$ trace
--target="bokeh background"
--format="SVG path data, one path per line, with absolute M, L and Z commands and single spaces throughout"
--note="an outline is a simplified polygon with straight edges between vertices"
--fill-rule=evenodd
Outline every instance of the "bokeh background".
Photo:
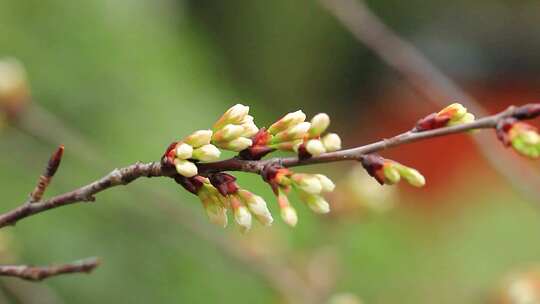
M 335 303 L 350 303 L 352 295 L 366 303 L 496 303 L 502 280 L 515 270 L 534 268 L 540 259 L 538 199 L 526 199 L 488 166 L 467 135 L 461 135 L 405 146 L 382 154 L 421 170 L 429 181 L 424 189 L 413 189 L 406 185 L 380 187 L 349 163 L 315 166 L 304 171 L 328 173 L 339 185 L 332 198 L 333 212 L 327 216 L 316 216 L 298 201 L 293 201 L 300 214 L 299 226 L 291 230 L 277 217 L 272 229 L 257 227 L 247 235 L 241 235 L 233 225 L 222 231 L 208 223 L 198 200 L 170 181 L 162 179 L 144 180 L 100 194 L 96 203 L 75 205 L 37 215 L 3 231 L 0 251 L 4 262 L 40 264 L 69 261 L 88 256 L 100 256 L 104 264 L 91 275 L 60 276 L 35 285 L 8 278 L 1 280 L 5 303 L 324 303 L 333 297 Z M 237 102 L 248 104 L 259 126 L 268 124 L 284 113 L 301 109 L 310 116 L 323 111 L 333 118 L 331 129 L 342 135 L 345 146 L 359 145 L 408 129 L 419 117 L 438 110 L 348 32 L 316 1 L 220 1 L 126 0 L 122 1 L 0 0 L 0 57 L 15 57 L 25 65 L 33 99 L 20 121 L 0 130 L 0 169 L 1 209 L 9 210 L 25 200 L 51 151 L 60 143 L 67 145 L 63 164 L 47 194 L 61 193 L 103 175 L 115 167 L 158 159 L 168 144 L 196 129 L 207 128 L 227 108 Z M 540 99 L 540 2 L 531 0 L 449 1 L 369 1 L 371 8 L 388 24 L 417 47 L 491 111 Z M 239 174 L 241 185 L 264 196 L 275 212 L 271 191 L 257 177 Z M 287 283 L 291 273 L 303 286 Z M 529 162 L 538 171 L 539 163 Z

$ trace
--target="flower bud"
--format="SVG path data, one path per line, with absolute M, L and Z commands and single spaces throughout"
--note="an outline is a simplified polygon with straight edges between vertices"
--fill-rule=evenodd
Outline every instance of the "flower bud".
M 249 107 L 241 104 L 236 104 L 227 110 L 218 120 L 214 125 L 213 129 L 216 130 L 220 129 L 224 126 L 228 124 L 240 124 L 249 113 Z
M 239 225 L 242 232 L 246 232 L 250 230 L 251 228 L 252 222 L 252 218 L 250 213 L 247 207 L 243 206 L 238 206 L 237 208 L 233 208 L 234 216 L 236 223 Z
M 175 150 L 175 154 L 176 158 L 183 159 L 188 159 L 192 157 L 193 150 L 192 146 L 185 143 L 180 143 L 176 146 Z
M 278 197 L 277 196 L 279 206 L 280 208 L 280 213 L 282 218 L 285 223 L 292 227 L 296 226 L 298 219 L 296 211 L 290 204 L 290 203 L 287 197 L 282 190 L 279 190 Z
M 215 224 L 222 227 L 226 227 L 228 222 L 226 211 L 220 200 L 216 195 L 220 195 L 216 192 L 212 193 L 209 190 L 208 192 L 206 187 L 212 187 L 210 186 L 205 186 L 205 188 L 201 189 L 197 195 L 198 195 L 202 202 L 208 217 L 211 223 Z
M 328 115 L 325 113 L 319 113 L 312 118 L 311 123 L 311 128 L 309 129 L 309 133 L 310 137 L 316 137 L 323 133 L 328 127 L 330 123 L 330 119 Z
M 314 175 L 308 174 L 300 174 L 296 173 L 298 174 L 292 174 L 291 178 L 295 185 L 305 192 L 312 194 L 317 194 L 321 193 L 322 189 L 322 185 L 320 180 Z
M 201 161 L 213 161 L 219 159 L 221 151 L 215 146 L 211 144 L 207 144 L 198 148 L 193 151 L 193 158 L 197 159 Z
M 178 173 L 183 176 L 188 177 L 192 177 L 196 175 L 197 175 L 198 171 L 197 166 L 193 163 L 187 160 L 183 160 L 177 159 L 175 161 L 175 166 Z
M 331 179 L 326 176 L 322 174 L 315 174 L 315 175 L 319 180 L 321 184 L 323 193 L 324 192 L 331 192 L 335 189 L 335 185 Z
M 420 172 L 415 169 L 398 164 L 396 167 L 402 177 L 406 179 L 409 184 L 416 187 L 423 187 L 425 184 L 425 180 L 424 176 L 420 174 Z
M 447 126 L 459 125 L 469 123 L 474 122 L 475 118 L 475 116 L 471 113 L 465 113 L 460 119 L 456 120 L 450 120 L 447 124 Z
M 321 140 L 317 139 L 310 139 L 312 140 L 308 140 L 306 144 L 306 149 L 309 154 L 313 156 L 317 156 L 326 152 L 326 150 Z
M 237 138 L 232 140 L 228 142 L 216 142 L 215 144 L 221 148 L 232 151 L 239 152 L 251 146 L 252 144 L 252 140 L 244 137 L 239 137 Z
M 248 122 L 250 123 L 244 123 L 241 125 L 243 128 L 243 132 L 241 135 L 241 136 L 250 138 L 251 137 L 258 133 L 259 129 L 253 122 Z
M 300 197 L 308 206 L 311 210 L 317 213 L 324 214 L 330 212 L 330 207 L 327 201 L 320 195 L 305 193 L 300 192 Z
M 437 116 L 442 117 L 447 117 L 452 121 L 457 121 L 461 119 L 467 112 L 467 109 L 462 105 L 458 103 L 454 103 L 446 107 L 437 113 Z
M 241 136 L 244 131 L 244 128 L 240 125 L 231 124 L 227 124 L 222 128 L 220 130 L 216 131 L 212 137 L 213 142 L 214 141 L 221 142 L 229 141 L 236 138 Z
M 325 135 L 322 139 L 323 144 L 327 152 L 329 152 L 336 151 L 341 149 L 341 139 L 337 134 L 333 133 L 328 133 L 330 134 Z
M 306 117 L 306 116 L 301 110 L 297 110 L 299 111 L 289 113 L 277 121 L 268 128 L 268 132 L 272 134 L 276 134 L 292 127 L 293 126 L 305 121 Z
M 311 125 L 309 122 L 302 122 L 300 123 L 295 125 L 290 128 L 283 131 L 275 135 L 273 139 L 272 138 L 272 142 L 276 143 L 283 142 L 291 141 L 299 139 L 302 139 L 307 133 Z
M 212 131 L 210 130 L 198 130 L 193 133 L 185 138 L 184 139 L 183 141 L 187 144 L 191 145 L 192 147 L 197 148 L 204 145 L 209 144 L 212 136 Z
M 519 153 L 527 157 L 532 158 L 538 158 L 540 155 L 540 136 L 536 128 L 526 123 L 520 122 L 515 122 L 511 127 L 508 132 L 508 137 L 513 148 Z
M 401 178 L 400 174 L 396 167 L 394 162 L 388 162 L 384 164 L 383 170 L 385 181 L 385 183 L 390 185 L 395 184 L 399 182 Z
M 284 222 L 288 225 L 292 227 L 294 227 L 297 225 L 298 219 L 296 211 L 291 205 L 281 208 L 281 216 Z
M 266 226 L 270 226 L 272 224 L 273 220 L 272 216 L 270 212 L 267 207 L 266 203 L 262 197 L 255 195 L 248 191 L 244 190 L 240 190 L 238 193 L 245 203 L 250 211 L 255 215 L 258 221 L 262 224 Z

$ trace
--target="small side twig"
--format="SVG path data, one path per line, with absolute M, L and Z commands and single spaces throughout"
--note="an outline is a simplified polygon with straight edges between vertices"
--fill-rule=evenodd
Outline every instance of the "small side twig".
M 52 155 L 48 162 L 44 172 L 39 178 L 36 186 L 30 195 L 29 203 L 40 201 L 42 199 L 43 195 L 55 174 L 61 162 L 64 150 L 64 146 L 60 145 L 56 151 Z
M 90 258 L 70 263 L 58 265 L 42 266 L 16 265 L 0 265 L 0 276 L 9 276 L 31 281 L 40 281 L 47 278 L 64 274 L 81 273 L 89 273 L 99 266 L 100 262 L 97 258 Z

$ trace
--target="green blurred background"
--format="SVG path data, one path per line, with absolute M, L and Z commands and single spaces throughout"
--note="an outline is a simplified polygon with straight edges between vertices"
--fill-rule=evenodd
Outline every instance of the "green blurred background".
M 158 159 L 168 144 L 196 129 L 207 128 L 226 108 L 238 102 L 249 105 L 258 125 L 265 125 L 286 112 L 302 109 L 310 116 L 325 111 L 333 118 L 332 130 L 342 134 L 345 147 L 360 144 L 407 129 L 419 117 L 438 109 L 413 91 L 394 72 L 355 39 L 315 1 L 220 1 L 126 0 L 120 1 L 0 0 L 0 57 L 17 57 L 27 68 L 34 103 L 42 109 L 29 115 L 26 127 L 11 126 L 0 133 L 0 185 L 3 211 L 24 202 L 51 151 L 59 143 L 66 144 L 65 160 L 47 194 L 62 193 L 107 173 L 115 166 Z M 344 195 L 366 180 L 349 173 L 351 163 L 304 168 L 308 172 L 324 172 L 338 181 L 335 212 L 328 216 L 316 216 L 295 200 L 300 216 L 298 228 L 290 229 L 278 219 L 271 229 L 258 227 L 244 237 L 233 226 L 221 231 L 208 223 L 198 200 L 170 181 L 162 179 L 144 180 L 100 194 L 96 203 L 76 205 L 37 215 L 5 230 L 6 260 L 36 264 L 69 261 L 88 256 L 100 256 L 104 264 L 91 275 L 60 276 L 35 285 L 14 279 L 1 281 L 30 303 L 285 303 L 284 295 L 249 265 L 229 255 L 204 236 L 223 238 L 227 244 L 244 252 L 288 267 L 311 284 L 308 289 L 321 294 L 320 302 L 342 292 L 355 294 L 366 303 L 488 303 L 502 278 L 515 269 L 540 262 L 538 201 L 526 201 L 488 167 L 466 136 L 454 136 L 385 153 L 424 172 L 429 184 L 419 191 L 399 184 L 393 194 L 394 208 L 376 208 L 389 198 Z M 540 97 L 540 50 L 539 1 L 409 1 L 387 0 L 368 2 L 382 19 L 426 53 L 434 62 L 493 110 L 515 103 L 527 103 Z M 239 174 L 241 185 L 264 196 L 275 212 L 271 191 L 256 177 Z M 184 222 L 195 223 L 197 235 Z

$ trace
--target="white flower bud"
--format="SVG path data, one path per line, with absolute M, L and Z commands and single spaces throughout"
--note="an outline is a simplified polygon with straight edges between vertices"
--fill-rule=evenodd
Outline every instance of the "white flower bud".
M 186 177 L 192 177 L 196 175 L 197 175 L 198 171 L 197 166 L 193 163 L 187 160 L 183 160 L 177 159 L 175 161 L 175 166 L 178 173 Z
M 211 223 L 215 224 L 222 227 L 226 227 L 228 222 L 227 213 L 226 215 L 226 210 L 221 203 L 218 197 L 215 196 L 220 194 L 217 193 L 213 194 L 205 190 L 203 190 L 198 193 L 198 195 L 202 202 L 208 217 Z
M 216 131 L 212 137 L 212 140 L 218 142 L 224 142 L 229 141 L 238 137 L 241 136 L 244 131 L 244 129 L 242 126 L 233 124 L 228 124 L 221 128 L 220 130 Z
M 276 134 L 285 130 L 295 125 L 305 121 L 306 117 L 306 116 L 301 110 L 297 110 L 299 111 L 289 113 L 277 121 L 268 128 L 268 132 L 272 134 Z
M 207 144 L 194 150 L 193 153 L 193 158 L 203 161 L 213 161 L 219 159 L 221 151 L 215 146 L 211 144 Z
M 273 219 L 269 210 L 266 203 L 263 198 L 245 190 L 239 190 L 239 194 L 249 209 L 256 217 L 259 222 L 264 225 L 269 226 L 273 223 Z
M 322 189 L 322 185 L 320 181 L 315 175 L 307 174 L 292 174 L 291 178 L 295 184 L 297 186 L 302 190 L 308 193 L 313 194 L 317 194 L 321 193 Z
M 236 208 L 234 208 L 234 217 L 236 222 L 240 227 L 243 233 L 251 229 L 252 222 L 252 218 L 250 213 L 248 209 L 244 206 L 239 206 Z
M 325 113 L 319 113 L 312 118 L 311 123 L 311 127 L 309 130 L 309 135 L 313 137 L 319 136 L 321 134 L 327 129 L 330 123 L 330 119 L 328 115 Z
M 251 146 L 252 144 L 252 140 L 244 137 L 239 137 L 235 139 L 228 142 L 220 142 L 214 143 L 218 146 L 224 149 L 233 151 L 238 152 L 239 152 Z
M 254 122 L 254 120 L 253 116 L 249 115 L 246 115 L 243 120 L 242 120 L 240 124 L 242 125 L 247 124 L 249 124 Z
M 212 131 L 210 130 L 198 130 L 193 133 L 185 138 L 184 139 L 183 141 L 188 144 L 195 148 L 197 148 L 204 145 L 209 144 L 212 136 Z
M 192 157 L 193 150 L 192 146 L 185 143 L 179 143 L 176 147 L 175 151 L 176 157 L 176 158 L 183 159 L 188 159 Z
M 309 122 L 302 122 L 300 123 L 295 125 L 290 128 L 283 131 L 275 135 L 273 139 L 272 138 L 272 142 L 276 143 L 283 142 L 292 141 L 298 139 L 302 139 L 307 133 L 311 125 Z
M 259 130 L 259 128 L 252 122 L 250 123 L 246 123 L 242 124 L 243 129 L 244 129 L 242 134 L 241 136 L 250 138 L 251 137 L 255 135 Z
M 337 134 L 333 133 L 328 133 L 330 134 L 325 135 L 322 139 L 323 144 L 326 149 L 327 153 L 328 152 L 336 151 L 341 149 L 341 140 L 339 136 Z
M 296 211 L 292 206 L 288 205 L 281 208 L 281 216 L 284 222 L 290 226 L 295 227 L 298 221 L 298 219 Z
M 214 125 L 214 130 L 221 129 L 224 125 L 229 124 L 240 124 L 249 113 L 249 107 L 241 104 L 236 104 L 227 110 Z
M 322 174 L 315 174 L 315 175 L 319 180 L 322 186 L 322 191 L 325 192 L 331 192 L 335 189 L 335 185 L 331 179 L 326 176 Z
M 306 144 L 306 148 L 307 152 L 313 156 L 317 156 L 326 152 L 326 150 L 321 140 L 315 139 L 310 139 L 312 140 L 308 140 Z
M 303 198 L 303 199 L 307 204 L 311 210 L 317 213 L 324 214 L 330 212 L 330 207 L 328 203 L 322 196 L 318 195 L 306 194 Z

